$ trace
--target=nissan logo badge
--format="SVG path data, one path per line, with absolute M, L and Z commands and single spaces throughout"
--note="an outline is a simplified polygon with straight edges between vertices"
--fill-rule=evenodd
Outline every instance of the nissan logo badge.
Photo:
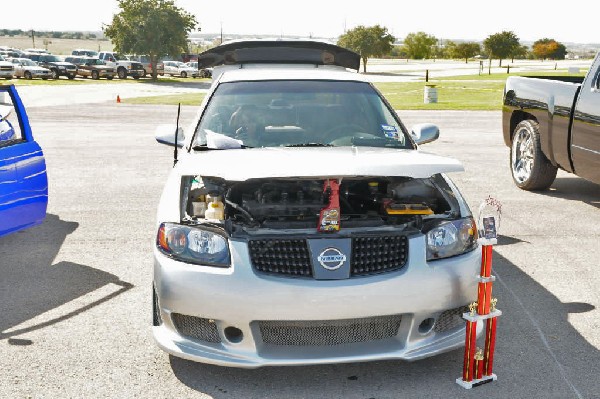
M 346 260 L 346 255 L 336 248 L 330 247 L 325 249 L 321 252 L 317 258 L 322 267 L 328 270 L 333 271 L 339 269 L 343 264 Z

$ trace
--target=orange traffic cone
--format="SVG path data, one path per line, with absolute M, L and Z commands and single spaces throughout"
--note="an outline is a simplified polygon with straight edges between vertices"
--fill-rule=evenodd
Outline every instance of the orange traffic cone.
M 117 101 L 117 103 L 121 103 L 121 100 L 119 95 L 117 95 L 116 103 Z

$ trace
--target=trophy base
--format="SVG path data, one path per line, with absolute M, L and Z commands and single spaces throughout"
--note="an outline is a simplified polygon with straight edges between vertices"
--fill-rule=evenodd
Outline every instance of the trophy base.
M 469 382 L 465 381 L 463 381 L 462 377 L 460 377 L 456 379 L 456 383 L 460 385 L 465 389 L 469 389 L 497 380 L 497 376 L 496 375 L 492 373 L 492 374 L 488 376 L 484 376 L 480 379 L 475 379 Z

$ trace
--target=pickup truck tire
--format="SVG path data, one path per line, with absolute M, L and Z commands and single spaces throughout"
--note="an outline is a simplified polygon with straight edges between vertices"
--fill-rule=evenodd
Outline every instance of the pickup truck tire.
M 121 67 L 122 68 L 118 68 L 117 73 L 119 79 L 126 79 L 127 77 L 127 72 L 125 68 Z
M 97 80 L 99 79 L 99 72 L 97 71 L 92 71 L 91 75 L 92 79 Z
M 57 69 L 51 69 L 51 75 L 52 79 L 59 79 L 59 74 Z
M 518 187 L 524 190 L 532 191 L 539 190 L 545 190 L 552 184 L 555 179 L 558 168 L 550 162 L 541 150 L 539 128 L 538 123 L 532 120 L 524 120 L 515 127 L 513 134 L 510 156 L 510 163 L 513 180 Z

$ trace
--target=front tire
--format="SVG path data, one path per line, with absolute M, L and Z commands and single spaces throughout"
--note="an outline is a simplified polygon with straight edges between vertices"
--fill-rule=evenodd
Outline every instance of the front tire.
M 93 80 L 98 80 L 99 78 L 99 72 L 97 71 L 92 71 L 91 76 Z
M 526 120 L 519 123 L 514 129 L 510 155 L 510 161 L 511 171 L 514 183 L 521 189 L 530 191 L 539 190 L 544 190 L 550 187 L 555 179 L 557 172 L 557 166 L 553 165 L 543 153 L 541 147 L 539 129 L 539 124 L 532 120 Z
M 117 70 L 117 74 L 120 80 L 121 79 L 126 79 L 127 77 L 127 70 L 126 72 L 125 68 L 120 68 Z
M 24 74 L 25 79 L 31 80 L 32 79 L 32 75 L 31 72 L 27 71 Z
M 187 73 L 184 71 L 182 71 L 181 74 L 181 78 L 187 78 Z
M 52 69 L 51 71 L 51 75 L 52 79 L 59 79 L 59 74 L 57 69 Z

